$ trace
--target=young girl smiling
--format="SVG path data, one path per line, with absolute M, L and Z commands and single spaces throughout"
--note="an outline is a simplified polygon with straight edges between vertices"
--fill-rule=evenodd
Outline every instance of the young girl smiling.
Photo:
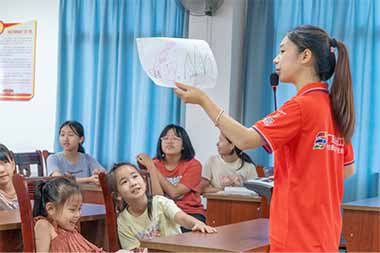
M 140 247 L 140 240 L 146 238 L 173 235 L 181 233 L 180 226 L 196 231 L 209 233 L 216 232 L 216 230 L 200 221 L 187 214 L 177 207 L 173 201 L 163 196 L 151 196 L 147 194 L 146 183 L 137 169 L 134 165 L 127 163 L 120 163 L 114 165 L 108 175 L 108 178 L 115 200 L 122 203 L 117 221 L 119 238 L 122 248 L 127 249 L 136 249 Z
M 76 226 L 79 221 L 82 202 L 82 196 L 79 187 L 75 182 L 63 177 L 58 177 L 48 181 L 39 183 L 36 188 L 34 205 L 33 210 L 33 214 L 35 221 L 35 228 L 36 252 L 101 252 L 102 250 L 85 239 L 77 230 Z

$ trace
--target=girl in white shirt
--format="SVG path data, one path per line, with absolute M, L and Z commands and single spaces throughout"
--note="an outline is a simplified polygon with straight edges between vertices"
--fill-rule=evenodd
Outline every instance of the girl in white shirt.
M 255 164 L 248 155 L 239 149 L 228 139 L 221 133 L 220 133 L 217 145 L 218 155 L 211 156 L 203 167 L 201 183 L 202 192 L 216 192 L 223 191 L 224 187 L 229 186 L 241 186 L 243 182 L 249 179 L 255 179 L 257 176 Z

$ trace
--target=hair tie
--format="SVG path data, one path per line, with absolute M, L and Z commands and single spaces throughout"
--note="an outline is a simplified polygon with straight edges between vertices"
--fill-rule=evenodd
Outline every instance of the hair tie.
M 42 195 L 45 185 L 46 187 L 47 181 L 43 180 L 41 181 L 40 181 L 37 187 L 38 187 L 38 190 L 40 193 Z
M 335 38 L 331 38 L 333 39 L 330 39 L 330 43 L 331 47 L 336 48 L 338 44 L 337 43 L 336 39 Z

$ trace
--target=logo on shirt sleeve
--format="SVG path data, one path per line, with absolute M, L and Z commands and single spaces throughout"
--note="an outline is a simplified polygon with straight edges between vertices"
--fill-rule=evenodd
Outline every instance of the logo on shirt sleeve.
M 262 121 L 265 126 L 268 126 L 274 123 L 275 119 L 286 115 L 288 114 L 283 111 L 279 109 L 280 110 L 278 110 L 272 114 L 264 118 Z

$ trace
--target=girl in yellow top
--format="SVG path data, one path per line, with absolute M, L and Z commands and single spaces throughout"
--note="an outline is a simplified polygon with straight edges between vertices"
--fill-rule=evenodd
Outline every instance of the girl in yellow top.
M 115 199 L 121 205 L 118 205 L 120 213 L 117 219 L 119 239 L 123 249 L 135 249 L 140 247 L 140 240 L 148 238 L 179 234 L 181 233 L 180 226 L 182 226 L 197 231 L 208 233 L 216 232 L 215 228 L 208 226 L 202 222 L 185 213 L 176 206 L 173 200 L 168 199 L 163 196 L 151 196 L 147 194 L 146 188 L 146 184 L 139 171 L 133 164 L 127 163 L 119 163 L 114 165 L 108 175 L 108 179 Z

